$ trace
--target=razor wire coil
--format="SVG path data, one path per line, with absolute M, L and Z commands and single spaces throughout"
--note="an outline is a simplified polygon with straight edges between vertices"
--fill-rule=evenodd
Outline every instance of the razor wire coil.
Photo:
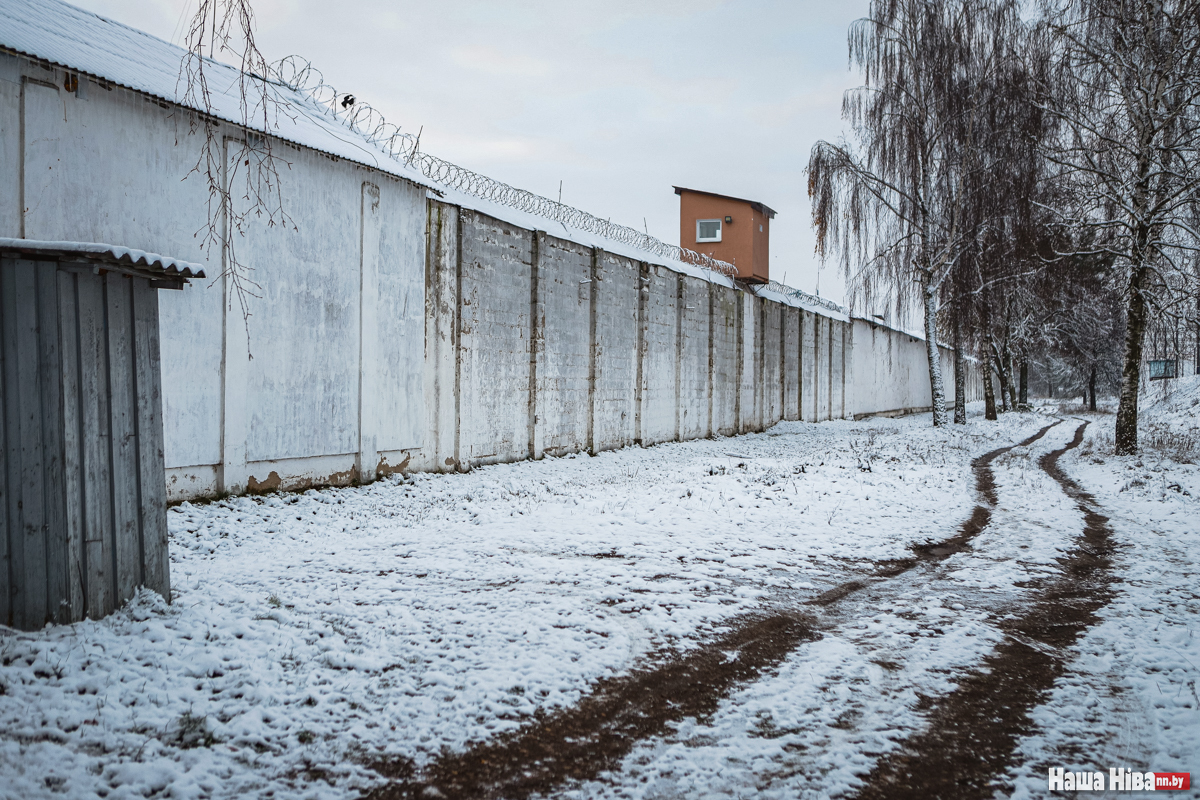
M 819 297 L 781 283 L 772 279 L 767 285 L 768 290 L 820 307 L 829 311 L 849 316 L 848 309 L 824 298 Z
M 566 227 L 588 232 L 651 254 L 698 267 L 735 279 L 738 273 L 735 266 L 683 247 L 667 244 L 645 232 L 600 218 L 579 209 L 528 191 L 514 187 L 464 168 L 420 150 L 418 137 L 387 121 L 380 112 L 348 93 L 340 93 L 325 82 L 322 73 L 301 57 L 293 55 L 284 58 L 272 65 L 272 78 L 310 100 L 320 112 L 360 135 L 395 161 L 413 167 L 432 181 L 481 199 L 560 223 Z

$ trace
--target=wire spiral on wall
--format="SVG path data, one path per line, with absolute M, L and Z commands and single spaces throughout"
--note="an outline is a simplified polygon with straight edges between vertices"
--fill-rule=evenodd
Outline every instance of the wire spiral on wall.
M 528 191 L 516 188 L 464 168 L 420 150 L 419 137 L 401 131 L 400 127 L 389 122 L 374 108 L 347 93 L 341 93 L 324 82 L 323 75 L 305 59 L 293 54 L 272 65 L 273 77 L 291 89 L 308 97 L 322 112 L 363 137 L 397 162 L 416 168 L 426 177 L 440 184 L 479 198 L 558 222 L 567 227 L 592 233 L 654 255 L 692 265 L 733 278 L 737 276 L 736 266 L 682 247 L 667 244 L 645 232 L 596 217 L 586 212 Z
M 839 314 L 849 315 L 848 309 L 831 301 L 788 286 L 772 279 L 765 287 L 770 291 L 794 298 Z

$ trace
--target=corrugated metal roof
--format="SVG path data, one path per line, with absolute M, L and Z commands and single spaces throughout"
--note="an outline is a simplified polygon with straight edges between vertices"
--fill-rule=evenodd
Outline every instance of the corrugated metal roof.
M 180 80 L 185 49 L 114 21 L 57 0 L 0 0 L 0 47 L 65 67 L 166 101 L 207 113 L 237 125 L 244 125 L 239 88 L 240 70 L 220 62 L 206 60 L 212 109 L 202 109 L 183 101 L 186 85 Z M 303 146 L 387 172 L 427 187 L 436 185 L 416 170 L 397 162 L 359 134 L 347 128 L 307 96 L 273 80 L 266 87 L 282 108 L 270 130 L 252 120 L 246 127 Z
M 152 253 L 103 243 L 95 243 L 60 241 L 43 241 L 0 237 L 0 251 L 14 252 L 35 257 L 52 257 L 72 256 L 133 268 L 137 271 L 156 276 L 175 279 L 206 278 L 205 273 L 201 265 Z

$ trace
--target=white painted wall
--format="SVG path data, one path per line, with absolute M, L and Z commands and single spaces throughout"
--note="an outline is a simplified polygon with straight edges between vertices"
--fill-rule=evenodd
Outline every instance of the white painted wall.
M 236 243 L 240 260 L 250 267 L 262 297 L 250 298 L 250 319 L 245 321 L 223 275 L 222 254 L 201 249 L 208 193 L 201 177 L 188 174 L 199 156 L 199 137 L 190 135 L 188 113 L 121 88 L 107 89 L 88 79 L 80 95 L 62 90 L 64 74 L 13 56 L 0 55 L 0 225 L 5 237 L 119 243 L 204 264 L 209 280 L 195 281 L 182 292 L 161 292 L 165 451 L 173 497 L 243 491 L 251 481 L 265 484 L 281 464 L 295 477 L 318 481 L 352 468 L 364 450 L 372 453 L 362 472 L 374 476 L 375 452 L 420 447 L 423 437 L 425 189 L 378 171 L 278 142 L 276 151 L 286 159 L 283 202 L 293 225 L 270 228 L 254 220 Z M 238 136 L 231 126 L 219 125 L 218 136 Z
M 929 390 L 922 343 L 904 334 L 791 305 L 783 296 L 750 294 L 668 268 L 526 228 L 470 209 L 428 199 L 426 189 L 391 174 L 278 141 L 287 225 L 253 218 L 231 241 L 260 289 L 244 318 L 224 268 L 228 254 L 200 248 L 207 218 L 205 182 L 192 174 L 201 142 L 189 132 L 190 112 L 136 93 L 87 80 L 79 95 L 62 90 L 64 72 L 0 54 L 0 236 L 107 242 L 203 263 L 209 276 L 180 292 L 160 292 L 167 489 L 171 499 L 359 481 L 397 470 L 450 470 L 499 461 L 762 429 L 786 417 L 816 420 L 927 407 Z M 237 128 L 219 123 L 216 133 L 236 148 Z

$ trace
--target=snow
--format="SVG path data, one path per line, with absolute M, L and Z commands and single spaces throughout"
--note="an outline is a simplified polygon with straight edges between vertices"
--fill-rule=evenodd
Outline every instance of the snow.
M 976 502 L 968 463 L 977 454 L 1020 440 L 1052 421 L 1033 412 L 933 430 L 926 415 L 894 420 L 778 425 L 767 433 L 480 468 L 468 474 L 408 476 L 361 487 L 180 505 L 169 512 L 174 603 L 146 594 L 105 620 L 0 635 L 0 796 L 350 797 L 379 780 L 362 764 L 383 754 L 422 763 L 517 727 L 536 711 L 570 706 L 602 677 L 624 673 L 659 648 L 690 649 L 746 612 L 799 605 L 837 584 L 874 573 L 878 561 L 910 557 L 909 544 L 949 538 Z M 1078 509 L 1036 465 L 1038 455 L 1067 443 L 1077 424 L 1069 420 L 993 463 L 1000 501 L 991 524 L 964 552 L 883 580 L 831 607 L 808 606 L 822 637 L 797 648 L 775 672 L 735 690 L 709 719 L 682 721 L 664 738 L 639 743 L 615 773 L 563 790 L 564 797 L 838 797 L 852 790 L 877 758 L 923 724 L 921 710 L 1001 640 L 996 618 L 1029 602 L 1028 578 L 1053 573 L 1082 526 Z M 1111 513 L 1122 551 L 1120 595 L 1070 655 L 1072 668 L 1036 716 L 1042 725 L 1021 751 L 1039 769 L 1013 774 L 1020 796 L 1044 796 L 1042 763 L 1091 765 L 1186 771 L 1197 762 L 1200 725 L 1194 695 L 1200 644 L 1194 635 L 1197 532 L 1185 524 L 1200 489 L 1197 467 L 1163 459 L 1122 460 L 1103 455 L 1094 446 L 1062 462 Z
M 206 60 L 211 108 L 203 110 L 218 118 L 397 176 L 428 188 L 430 196 L 532 230 L 544 230 L 557 237 L 622 256 L 663 265 L 674 271 L 727 287 L 735 286 L 731 278 L 695 265 L 649 253 L 629 245 L 444 186 L 394 157 L 348 126 L 331 111 L 304 94 L 274 80 L 263 84 L 278 108 L 267 127 L 258 119 L 244 120 L 237 68 L 217 61 Z M 57 0 L 0 0 L 0 46 L 91 75 L 169 102 L 187 106 L 181 72 L 186 50 L 143 32 Z M 777 302 L 844 320 L 844 316 L 793 297 L 770 293 Z
M 184 104 L 184 81 L 180 79 L 185 49 L 143 32 L 57 0 L 0 0 L 0 46 L 91 75 L 169 102 Z M 202 109 L 220 119 L 272 134 L 284 140 L 359 163 L 404 178 L 424 187 L 434 185 L 416 170 L 395 161 L 359 134 L 346 128 L 326 110 L 306 96 L 275 81 L 265 85 L 280 111 L 273 115 L 271 130 L 264 130 L 261 120 L 244 121 L 238 69 L 218 61 L 206 60 L 211 109 Z
M 202 265 L 130 248 L 100 243 L 62 241 L 45 241 L 0 237 L 0 249 L 14 249 L 26 252 L 57 254 L 63 253 L 99 256 L 140 267 L 148 267 L 170 274 L 176 274 L 185 278 L 206 278 Z
M 844 322 L 850 322 L 850 315 L 844 310 L 838 311 L 813 303 L 804 301 L 803 297 L 776 291 L 766 288 L 756 287 L 755 292 L 757 296 L 771 300 L 775 302 L 799 308 L 809 312 L 824 316 Z
M 672 270 L 727 286 L 734 285 L 729 278 L 689 264 L 649 254 L 633 247 L 455 190 L 424 176 L 418 169 L 397 160 L 362 135 L 348 127 L 333 112 L 306 95 L 274 80 L 264 85 L 278 110 L 265 128 L 261 119 L 244 120 L 237 68 L 217 61 L 206 60 L 211 109 L 201 109 L 220 119 L 388 173 L 428 188 L 438 199 L 485 213 L 501 220 L 533 230 L 546 230 L 554 235 L 587 246 L 596 246 L 612 253 L 667 266 Z M 187 105 L 181 71 L 186 50 L 146 33 L 57 0 L 0 0 L 0 47 L 55 63 L 169 102 Z
M 1038 766 L 1061 766 L 1072 771 L 1125 768 L 1164 772 L 1191 772 L 1194 798 L 1200 754 L 1200 607 L 1196 578 L 1200 573 L 1200 526 L 1196 522 L 1200 492 L 1200 468 L 1193 462 L 1200 453 L 1200 376 L 1152 383 L 1142 397 L 1139 433 L 1143 451 L 1137 456 L 1114 456 L 1111 414 L 1096 415 L 1083 445 L 1062 460 L 1069 473 L 1094 496 L 1110 518 L 1119 544 L 1117 598 L 1100 612 L 1101 619 L 1074 648 L 1068 676 L 1058 682 L 1050 699 L 1034 713 L 1039 731 L 1021 744 L 1021 757 Z M 1014 798 L 1041 797 L 1045 794 L 1045 769 L 1031 775 L 1013 776 L 1018 786 Z

